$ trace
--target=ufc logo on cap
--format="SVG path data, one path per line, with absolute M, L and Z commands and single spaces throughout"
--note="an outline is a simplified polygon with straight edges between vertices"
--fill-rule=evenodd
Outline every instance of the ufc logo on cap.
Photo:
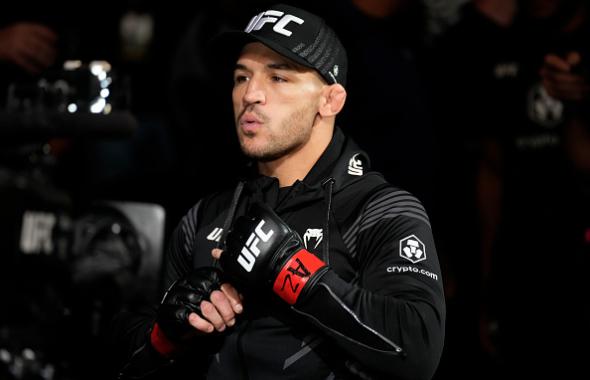
M 286 27 L 289 23 L 294 22 L 300 25 L 304 23 L 304 20 L 293 15 L 288 14 L 284 14 L 284 12 L 272 10 L 268 10 L 253 17 L 250 21 L 245 30 L 246 34 L 252 31 L 260 30 L 265 24 L 270 23 L 274 24 L 273 31 L 282 35 L 289 37 L 293 34 L 291 31 L 286 29 Z
M 275 232 L 271 229 L 267 232 L 262 231 L 262 226 L 266 223 L 263 219 L 256 227 L 253 233 L 249 237 L 244 247 L 243 247 L 237 260 L 240 265 L 249 273 L 252 269 L 256 259 L 260 253 L 260 249 L 258 248 L 258 244 L 262 239 L 262 242 L 267 242 L 273 234 Z

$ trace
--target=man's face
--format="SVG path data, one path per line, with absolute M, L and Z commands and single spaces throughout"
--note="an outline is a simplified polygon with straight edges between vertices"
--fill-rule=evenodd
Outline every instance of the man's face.
M 282 56 L 260 43 L 250 43 L 245 46 L 236 64 L 234 75 L 234 85 L 232 95 L 235 121 L 240 145 L 246 155 L 260 161 L 272 161 L 296 151 L 309 142 L 317 113 L 322 88 L 326 85 L 315 70 L 309 69 L 295 63 Z

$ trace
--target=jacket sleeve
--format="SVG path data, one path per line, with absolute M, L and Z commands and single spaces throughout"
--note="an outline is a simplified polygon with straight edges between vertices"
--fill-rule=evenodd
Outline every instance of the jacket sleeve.
M 385 194 L 369 202 L 349 230 L 342 237 L 359 264 L 360 271 L 358 279 L 351 283 L 346 282 L 330 269 L 320 278 L 302 304 L 294 305 L 294 310 L 305 317 L 318 327 L 354 359 L 357 370 L 397 379 L 428 379 L 433 376 L 441 356 L 444 338 L 445 306 L 440 268 L 428 218 L 422 206 L 414 197 L 403 191 L 388 190 Z
M 149 337 L 155 321 L 157 308 L 155 304 L 140 311 L 124 311 L 118 314 L 112 321 L 110 332 L 110 339 L 115 355 L 115 365 L 118 370 L 118 378 L 127 379 L 145 378 L 171 362 L 160 355 L 152 348 Z M 192 249 L 195 240 L 197 220 L 197 215 L 200 203 L 196 204 L 185 216 L 173 232 L 164 260 L 162 284 L 162 294 L 175 280 L 189 271 L 192 266 Z

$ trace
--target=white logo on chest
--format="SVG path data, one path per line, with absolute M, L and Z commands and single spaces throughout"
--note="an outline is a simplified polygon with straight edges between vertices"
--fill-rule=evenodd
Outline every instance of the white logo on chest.
M 318 247 L 323 238 L 323 230 L 321 229 L 313 229 L 309 228 L 311 229 L 307 229 L 305 233 L 303 238 L 306 249 L 314 249 Z M 309 242 L 315 240 L 315 245 L 314 243 L 313 248 L 310 248 Z

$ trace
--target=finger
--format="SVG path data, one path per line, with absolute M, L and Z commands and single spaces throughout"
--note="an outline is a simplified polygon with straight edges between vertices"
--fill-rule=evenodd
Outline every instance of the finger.
M 586 81 L 583 76 L 566 72 L 561 72 L 549 70 L 541 70 L 541 77 L 545 80 L 551 81 L 558 85 L 561 84 L 566 84 L 573 85 L 578 84 L 582 85 Z
M 54 61 L 56 56 L 56 52 L 55 48 L 51 45 L 46 43 L 41 40 L 36 39 L 32 39 L 29 43 L 27 50 L 28 57 L 31 61 L 35 61 L 38 65 L 45 68 L 51 65 Z
M 227 283 L 221 284 L 221 291 L 225 294 L 231 305 L 233 310 L 237 314 L 241 314 L 243 310 L 242 299 L 241 295 L 238 292 L 233 286 Z
M 188 318 L 189 323 L 199 331 L 205 333 L 210 333 L 214 331 L 214 327 L 211 323 L 204 319 L 200 317 L 195 313 L 191 313 Z
M 544 81 L 543 85 L 550 96 L 557 99 L 568 101 L 580 101 L 587 97 L 590 90 L 590 86 L 583 84 L 585 85 L 574 84 L 576 85 L 568 84 L 557 84 L 553 82 L 548 82 Z
M 211 253 L 213 257 L 214 258 L 218 260 L 220 257 L 223 251 L 222 250 L 218 248 L 213 248 L 215 249 L 212 249 Z
M 571 70 L 571 68 L 570 64 L 560 57 L 554 54 L 547 54 L 544 59 L 544 63 L 552 69 L 562 71 L 566 71 L 566 72 Z
M 577 65 L 580 64 L 581 60 L 581 55 L 579 52 L 575 51 L 570 51 L 566 56 L 565 61 L 572 67 Z
M 42 65 L 43 61 L 50 59 L 55 55 L 55 50 L 52 45 L 47 44 L 41 40 L 37 38 L 29 35 L 26 39 L 22 40 L 20 44 L 15 46 L 13 51 L 18 53 L 19 56 L 25 57 L 28 61 Z
M 58 36 L 52 29 L 44 25 L 40 24 L 29 24 L 28 27 L 31 33 L 39 38 L 43 39 L 46 43 L 53 43 L 57 40 Z
M 226 296 L 231 304 L 233 309 L 236 314 L 241 314 L 243 311 L 243 306 L 242 302 L 243 298 L 241 294 L 229 283 L 225 283 L 221 285 L 221 290 Z
M 232 306 L 228 298 L 222 291 L 217 290 L 212 292 L 210 298 L 211 302 L 215 307 L 222 318 L 226 326 L 232 327 L 235 323 L 235 314 Z
M 31 74 L 38 74 L 43 69 L 37 65 L 36 62 L 30 60 L 26 55 L 27 54 L 18 54 L 13 56 L 12 60 L 15 64 Z
M 215 306 L 211 302 L 207 301 L 202 301 L 200 305 L 202 316 L 213 325 L 216 330 L 220 332 L 225 330 L 226 326 L 225 322 L 223 318 Z

